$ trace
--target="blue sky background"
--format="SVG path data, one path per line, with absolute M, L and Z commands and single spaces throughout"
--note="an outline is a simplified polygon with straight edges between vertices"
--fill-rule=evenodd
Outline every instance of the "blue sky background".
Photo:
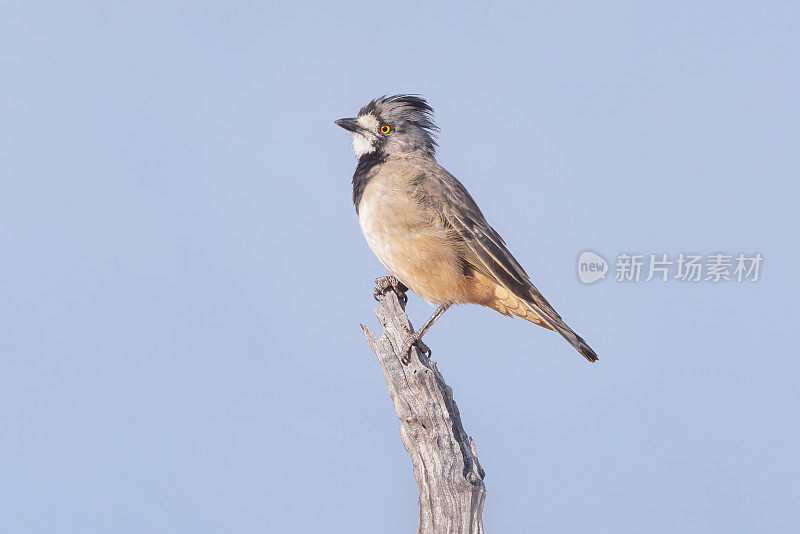
M 350 179 L 355 163 L 347 134 L 332 124 L 382 93 L 421 92 L 436 109 L 441 131 L 439 161 L 464 182 L 545 295 L 601 356 L 592 367 L 553 333 L 473 306 L 449 311 L 426 338 L 456 398 L 487 474 L 486 532 L 795 532 L 800 518 L 797 309 L 797 225 L 799 47 L 797 2 L 546 3 L 542 4 L 162 2 L 2 3 L 0 28 L 0 532 L 29 533 L 411 532 L 417 527 L 417 489 L 380 370 L 357 325 L 373 325 L 372 280 L 383 273 L 361 236 L 351 201 Z M 765 259 L 756 284 L 578 282 L 575 261 L 585 248 L 603 253 L 760 252 Z M 432 309 L 413 295 L 408 310 L 418 326 Z

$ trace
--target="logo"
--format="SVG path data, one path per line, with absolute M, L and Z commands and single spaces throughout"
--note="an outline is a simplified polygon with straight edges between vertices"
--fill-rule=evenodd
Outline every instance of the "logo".
M 617 282 L 649 282 L 653 280 L 664 282 L 675 280 L 694 283 L 703 282 L 721 283 L 726 282 L 757 282 L 760 277 L 760 270 L 764 257 L 759 253 L 741 253 L 737 255 L 722 253 L 703 254 L 682 253 L 670 255 L 666 253 L 656 254 L 620 253 L 616 258 L 613 280 Z M 585 284 L 591 284 L 605 278 L 609 270 L 609 263 L 598 253 L 587 250 L 580 253 L 578 260 L 578 279 Z
M 591 251 L 584 251 L 579 255 L 578 262 L 578 276 L 581 282 L 585 284 L 590 284 L 595 282 L 604 278 L 609 268 L 607 261 L 598 254 Z

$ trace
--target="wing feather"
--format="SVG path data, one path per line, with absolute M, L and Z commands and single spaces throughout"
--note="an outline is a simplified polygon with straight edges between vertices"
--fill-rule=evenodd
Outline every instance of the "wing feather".
M 590 362 L 597 361 L 597 356 L 588 344 L 565 323 L 561 317 L 533 284 L 528 275 L 516 259 L 507 248 L 503 239 L 488 223 L 474 200 L 464 186 L 451 174 L 439 165 L 431 172 L 426 172 L 416 180 L 421 195 L 436 209 L 441 220 L 456 232 L 471 253 L 470 263 L 483 274 L 490 277 L 526 303 L 545 323 L 559 333 L 563 337 Z
M 504 286 L 516 296 L 530 303 L 536 312 L 548 323 L 562 319 L 559 315 L 532 283 L 527 273 L 507 248 L 503 239 L 488 223 L 474 200 L 464 186 L 452 174 L 441 168 L 432 176 L 439 186 L 428 192 L 431 199 L 436 200 L 442 217 L 458 234 L 474 256 L 475 263 L 474 267 Z

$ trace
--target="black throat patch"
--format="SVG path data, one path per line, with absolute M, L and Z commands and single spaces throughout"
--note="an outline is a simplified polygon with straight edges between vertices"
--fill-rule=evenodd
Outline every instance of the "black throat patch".
M 377 150 L 369 154 L 365 154 L 360 157 L 352 179 L 353 191 L 353 201 L 357 214 L 360 201 L 367 184 L 373 175 L 376 166 L 384 163 L 385 159 Z

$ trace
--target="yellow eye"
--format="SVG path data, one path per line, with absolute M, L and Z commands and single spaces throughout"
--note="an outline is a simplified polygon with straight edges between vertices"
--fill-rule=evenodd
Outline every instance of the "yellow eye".
M 384 135 L 389 133 L 391 130 L 390 126 L 386 125 L 382 125 L 384 126 L 381 126 L 380 131 Z

